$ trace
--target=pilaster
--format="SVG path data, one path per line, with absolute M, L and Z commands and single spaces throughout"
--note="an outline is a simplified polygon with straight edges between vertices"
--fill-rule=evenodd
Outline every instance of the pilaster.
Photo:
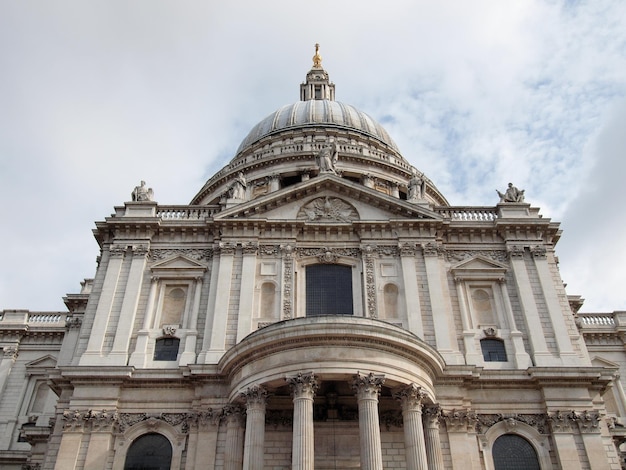
M 405 310 L 407 313 L 407 328 L 420 338 L 424 339 L 424 333 L 421 306 L 417 277 L 416 262 L 416 248 L 415 244 L 404 243 L 400 245 L 400 258 L 402 269 L 404 287 L 406 295 L 403 296 L 405 304 Z
M 239 406 L 229 405 L 222 409 L 222 418 L 226 423 L 226 437 L 224 463 L 224 470 L 241 470 L 243 465 L 244 441 L 244 431 L 243 422 L 244 411 Z
M 237 343 L 239 342 L 252 331 L 253 306 L 257 256 L 258 248 L 258 244 L 256 243 L 248 243 L 243 246 L 243 257 L 241 281 L 240 299 L 238 317 L 238 325 L 236 339 Z

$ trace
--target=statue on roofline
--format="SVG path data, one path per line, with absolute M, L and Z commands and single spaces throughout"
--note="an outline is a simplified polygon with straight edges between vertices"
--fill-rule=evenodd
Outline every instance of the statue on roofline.
M 497 192 L 500 198 L 500 203 L 519 202 L 524 202 L 524 195 L 525 189 L 520 190 L 511 183 L 509 183 L 507 190 L 503 193 L 496 189 Z
M 132 200 L 134 202 L 144 202 L 153 200 L 153 192 L 152 188 L 147 188 L 145 181 L 141 180 L 140 185 L 135 187 L 131 194 Z
M 330 145 L 324 145 L 321 149 L 316 156 L 316 162 L 320 170 L 320 173 L 330 173 L 337 174 L 336 169 L 336 163 L 338 160 L 338 152 L 336 143 L 333 141 L 331 141 Z

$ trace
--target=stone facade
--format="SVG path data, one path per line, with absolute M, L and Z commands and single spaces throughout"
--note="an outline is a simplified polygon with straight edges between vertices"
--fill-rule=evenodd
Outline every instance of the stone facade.
M 162 468 L 234 470 L 297 469 L 502 469 L 502 457 L 520 451 L 543 469 L 621 469 L 619 447 L 626 438 L 623 374 L 626 313 L 579 314 L 581 299 L 567 296 L 558 271 L 554 248 L 561 234 L 559 226 L 526 202 L 503 200 L 492 207 L 451 207 L 432 182 L 407 162 L 381 126 L 351 106 L 334 101 L 334 89 L 317 53 L 301 91 L 303 100 L 264 119 L 247 135 L 232 161 L 209 180 L 187 206 L 160 205 L 142 181 L 130 200 L 96 225 L 95 236 L 102 250 L 94 279 L 85 281 L 81 293 L 65 297 L 68 313 L 44 313 L 4 310 L 0 319 L 0 342 L 4 355 L 0 363 L 0 467 L 10 469 L 126 469 L 158 453 Z

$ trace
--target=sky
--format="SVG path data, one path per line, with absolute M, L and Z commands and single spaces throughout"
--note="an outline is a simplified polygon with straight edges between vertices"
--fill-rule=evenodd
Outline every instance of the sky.
M 564 233 L 556 248 L 568 294 L 586 298 L 582 312 L 626 310 L 626 212 L 623 205 L 626 171 L 626 2 L 620 0 L 564 1 L 514 0 L 432 1 L 253 1 L 205 2 L 178 0 L 34 1 L 0 2 L 0 200 L 5 204 L 0 224 L 0 310 L 64 311 L 63 295 L 79 292 L 81 280 L 94 277 L 99 250 L 91 229 L 131 197 L 131 190 L 144 179 L 160 204 L 188 204 L 207 179 L 227 163 L 253 125 L 280 107 L 299 100 L 299 85 L 312 65 L 315 43 L 320 43 L 323 65 L 336 85 L 336 99 L 355 106 L 383 124 L 406 159 L 431 179 L 452 205 L 494 206 L 509 181 L 525 191 L 527 201 L 546 218 L 560 222 Z

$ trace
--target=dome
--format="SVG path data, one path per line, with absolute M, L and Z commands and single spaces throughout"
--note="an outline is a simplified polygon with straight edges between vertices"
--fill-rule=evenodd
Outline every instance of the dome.
M 328 100 L 307 100 L 284 106 L 268 116 L 255 125 L 241 143 L 236 153 L 239 154 L 247 148 L 264 137 L 277 132 L 303 127 L 314 127 L 318 125 L 326 127 L 333 126 L 350 129 L 376 139 L 392 148 L 399 153 L 398 147 L 383 127 L 371 117 L 353 106 L 336 101 Z

